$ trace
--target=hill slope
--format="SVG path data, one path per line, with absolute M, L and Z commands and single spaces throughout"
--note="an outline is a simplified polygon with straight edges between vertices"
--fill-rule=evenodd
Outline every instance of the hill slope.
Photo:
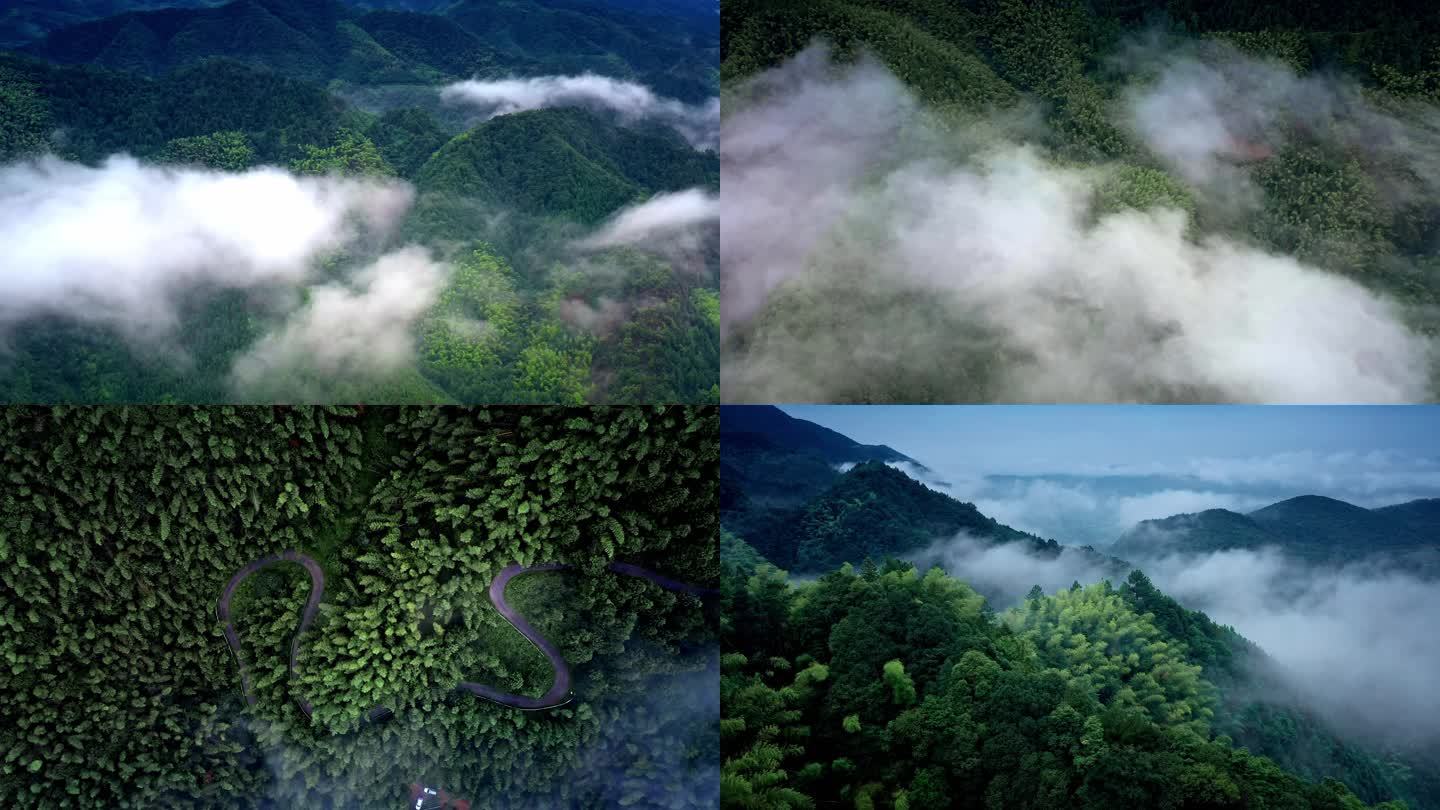
M 659 126 L 623 126 L 606 115 L 577 108 L 550 108 L 498 116 L 444 144 L 418 171 L 415 182 L 422 193 L 462 196 L 530 214 L 563 217 L 584 223 L 596 223 L 622 206 L 640 201 L 656 192 L 718 183 L 718 159 L 714 153 L 696 153 L 674 130 Z

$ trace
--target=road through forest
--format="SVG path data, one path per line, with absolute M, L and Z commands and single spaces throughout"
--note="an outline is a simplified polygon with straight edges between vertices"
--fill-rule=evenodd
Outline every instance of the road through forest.
M 461 681 L 455 688 L 508 707 L 528 711 L 552 709 L 569 703 L 573 698 L 570 669 L 558 648 L 531 626 L 527 620 L 505 601 L 504 592 L 510 580 L 523 574 L 572 568 L 566 564 L 542 564 L 528 567 L 513 564 L 504 568 L 489 586 L 488 596 L 497 611 L 544 655 L 554 670 L 555 678 L 552 687 L 539 698 L 508 693 L 487 685 Z M 311 590 L 302 614 L 301 621 L 291 643 L 288 668 L 290 677 L 294 677 L 301 637 L 313 621 L 324 595 L 325 577 L 323 570 L 313 558 L 294 550 L 286 550 L 251 562 L 238 570 L 224 587 L 217 605 L 217 614 L 224 627 L 224 635 L 236 659 L 247 705 L 256 703 L 248 671 L 241 655 L 239 637 L 230 616 L 230 602 L 236 588 L 252 574 L 268 566 L 284 562 L 294 562 L 305 568 L 311 579 Z M 671 579 L 633 564 L 614 561 L 607 568 L 615 573 L 642 578 L 660 587 L 701 597 L 716 595 L 718 591 Z M 367 720 L 374 721 L 389 717 L 392 711 L 382 705 L 367 711 Z M 306 717 L 311 718 L 312 704 L 297 694 L 293 699 Z

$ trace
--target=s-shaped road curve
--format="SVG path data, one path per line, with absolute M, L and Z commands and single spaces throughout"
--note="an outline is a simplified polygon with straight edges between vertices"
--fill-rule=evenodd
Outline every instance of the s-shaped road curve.
M 505 706 L 528 711 L 552 709 L 569 703 L 573 698 L 569 667 L 557 647 L 532 627 L 527 620 L 504 600 L 504 591 L 510 580 L 523 574 L 572 568 L 564 564 L 545 564 L 528 567 L 513 564 L 503 569 L 488 588 L 489 599 L 500 614 L 544 655 L 554 670 L 555 678 L 552 687 L 539 698 L 508 693 L 483 684 L 461 681 L 455 688 Z M 292 640 L 288 666 L 290 678 L 294 676 L 301 637 L 312 622 L 324 595 L 325 577 L 323 570 L 313 558 L 294 550 L 286 550 L 251 562 L 236 572 L 223 589 L 217 605 L 217 614 L 224 627 L 224 635 L 237 661 L 247 706 L 256 702 L 247 668 L 240 654 L 240 641 L 230 617 L 230 602 L 234 592 L 241 582 L 260 569 L 283 562 L 295 562 L 304 567 L 311 577 L 311 590 L 298 628 Z M 607 568 L 616 573 L 642 578 L 665 589 L 703 597 L 716 595 L 719 591 L 674 580 L 629 563 L 613 562 Z M 376 721 L 391 716 L 391 711 L 382 705 L 367 711 L 367 720 Z M 293 699 L 307 719 L 312 716 L 312 704 L 297 694 Z

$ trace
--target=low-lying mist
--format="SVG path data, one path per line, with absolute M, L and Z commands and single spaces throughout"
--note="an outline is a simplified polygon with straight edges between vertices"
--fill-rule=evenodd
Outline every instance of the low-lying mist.
M 117 154 L 95 167 L 49 157 L 0 165 L 0 234 L 6 272 L 0 274 L 0 361 L 4 360 L 7 338 L 38 318 L 61 318 L 112 331 L 136 352 L 184 368 L 191 363 L 188 314 L 195 301 L 226 291 L 240 292 L 259 334 L 231 357 L 223 374 L 232 397 L 273 401 L 316 401 L 413 368 L 419 361 L 418 332 L 428 318 L 441 317 L 440 304 L 464 245 L 426 244 L 405 227 L 417 198 L 411 184 L 391 178 L 299 175 L 270 165 L 233 173 L 197 167 L 150 164 Z M 556 314 L 579 330 L 600 333 L 646 303 L 621 293 L 628 269 L 610 254 L 615 249 L 646 252 L 666 259 L 677 273 L 706 274 L 717 228 L 714 196 L 698 188 L 643 200 L 618 211 L 594 229 L 561 222 L 537 232 L 510 257 L 537 287 L 552 273 L 580 273 L 617 289 L 594 308 L 578 298 Z M 477 212 L 476 240 L 503 233 L 513 218 L 497 207 Z
M 1340 566 L 1315 565 L 1286 555 L 1281 549 L 1267 548 L 1192 555 L 1167 555 L 1129 562 L 1138 565 L 1160 590 L 1257 644 L 1276 662 L 1278 674 L 1296 688 L 1293 693 L 1263 696 L 1276 701 L 1298 701 L 1319 711 L 1339 727 L 1389 746 L 1440 747 L 1440 697 L 1432 686 L 1440 665 L 1440 638 L 1430 625 L 1440 611 L 1440 584 L 1422 579 L 1379 560 Z M 1037 584 L 1047 592 L 1108 578 L 1118 586 L 1124 576 L 1108 573 L 1098 560 L 1068 547 L 1058 558 L 1040 557 L 1019 544 L 988 545 L 963 536 L 941 540 L 909 559 L 923 569 L 937 564 L 951 574 L 974 584 L 999 610 L 1015 605 Z
M 447 103 L 467 105 L 478 110 L 482 121 L 500 115 L 548 107 L 579 106 L 614 111 L 623 121 L 655 120 L 671 126 L 696 148 L 713 150 L 716 146 L 716 131 L 720 115 L 719 102 L 716 98 L 705 104 L 693 105 L 658 95 L 644 84 L 588 73 L 574 76 L 544 76 L 491 80 L 471 79 L 447 85 L 441 91 L 441 99 Z
M 1311 260 L 1321 248 L 1308 243 L 1293 256 L 1259 245 L 1242 227 L 1248 206 L 1262 195 L 1245 163 L 1285 148 L 1288 131 L 1310 124 L 1309 135 L 1366 151 L 1387 173 L 1367 178 L 1382 209 L 1432 192 L 1440 146 L 1438 132 L 1377 109 L 1339 80 L 1298 78 L 1284 68 L 1216 46 L 1202 60 L 1189 50 L 1131 49 L 1135 83 L 1106 114 L 1146 152 L 1130 161 L 1081 165 L 1048 152 L 1036 115 L 1024 109 L 973 115 L 927 109 L 883 66 L 867 56 L 837 65 L 823 46 L 815 46 L 736 89 L 721 124 L 723 391 L 725 401 L 1066 401 L 1411 402 L 1428 399 L 1433 342 L 1411 328 L 1397 302 Z M 1282 127 L 1273 118 L 1309 104 L 1318 106 Z

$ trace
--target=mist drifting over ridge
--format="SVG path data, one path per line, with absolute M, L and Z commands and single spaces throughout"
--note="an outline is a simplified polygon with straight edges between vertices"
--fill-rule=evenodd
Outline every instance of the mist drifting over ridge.
M 1440 583 L 1385 553 L 1334 564 L 1305 559 L 1281 544 L 1199 553 L 1175 550 L 1181 536 L 1169 536 L 1138 556 L 1126 553 L 1124 561 L 1106 559 L 1107 546 L 1097 544 L 1100 555 L 1072 553 L 1080 541 L 1062 532 L 1044 532 L 1064 524 L 1063 513 L 1104 511 L 1107 522 L 1164 516 L 1179 503 L 1204 508 L 1254 509 L 1272 502 L 1263 492 L 1284 482 L 1300 489 L 1317 484 L 1377 506 L 1435 494 L 1440 482 L 1429 459 L 1385 453 L 1294 453 L 1268 457 L 1199 459 L 1155 466 L 1150 474 L 1171 477 L 1182 470 L 1203 473 L 1192 490 L 1165 489 L 1125 496 L 1106 495 L 1086 487 L 1082 476 L 1064 488 L 1040 479 L 1040 489 L 998 495 L 983 479 L 963 474 L 922 472 L 905 463 L 889 464 L 929 487 L 975 503 L 982 512 L 1016 528 L 1040 532 L 1070 547 L 1057 556 L 1042 555 L 1020 543 L 996 544 L 963 534 L 935 539 L 932 544 L 905 557 L 923 571 L 937 565 L 983 592 L 999 610 L 1017 605 L 1033 584 L 1049 594 L 1078 582 L 1084 585 L 1107 579 L 1118 587 L 1130 569 L 1141 569 L 1161 591 L 1258 645 L 1275 665 L 1263 675 L 1278 679 L 1292 690 L 1255 697 L 1292 703 L 1317 712 L 1337 727 L 1379 746 L 1431 751 L 1440 745 L 1440 728 L 1430 721 L 1440 710 L 1431 682 L 1440 668 L 1440 642 L 1430 630 L 1427 617 L 1440 615 Z M 1240 488 L 1223 492 L 1227 483 Z
M 714 149 L 716 145 L 716 129 L 720 116 L 719 99 L 714 99 L 702 104 L 689 104 L 659 95 L 643 84 L 590 73 L 576 75 L 558 75 L 490 80 L 472 79 L 446 85 L 440 90 L 442 101 L 449 104 L 470 106 L 480 111 L 483 120 L 516 112 L 552 107 L 577 106 L 614 111 L 624 121 L 656 120 L 672 127 L 697 149 Z
M 740 87 L 722 123 L 722 290 L 726 359 L 721 379 L 725 401 L 1124 401 L 1407 402 L 1428 399 L 1433 342 L 1410 328 L 1398 303 L 1312 261 L 1321 246 L 1304 244 L 1295 256 L 1260 247 L 1250 238 L 1198 226 L 1238 220 L 1261 194 L 1242 164 L 1284 144 L 1285 127 L 1243 112 L 1268 105 L 1283 110 L 1320 98 L 1330 102 L 1308 118 L 1354 148 L 1383 150 L 1381 163 L 1399 168 L 1377 181 L 1377 205 L 1400 205 L 1431 188 L 1440 142 L 1428 130 L 1367 106 L 1359 94 L 1218 48 L 1208 54 L 1226 70 L 1198 71 L 1199 57 L 1181 50 L 1148 65 L 1157 80 L 1135 84 L 1110 114 L 1185 184 L 1154 168 L 1125 164 L 1081 166 L 1058 160 L 1036 145 L 1034 116 L 1008 110 L 975 120 L 926 109 L 873 58 L 837 65 L 820 45 Z M 1265 91 L 1239 92 L 1224 77 L 1239 75 Z

